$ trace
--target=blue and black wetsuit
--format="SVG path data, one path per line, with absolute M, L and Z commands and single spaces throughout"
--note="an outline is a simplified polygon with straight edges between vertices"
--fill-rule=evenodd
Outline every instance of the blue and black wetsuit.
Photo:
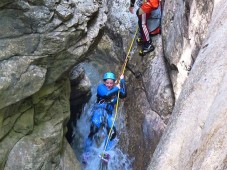
M 92 119 L 92 124 L 90 129 L 90 133 L 88 137 L 91 139 L 96 134 L 103 123 L 106 125 L 108 134 L 113 122 L 113 113 L 114 107 L 117 101 L 117 96 L 119 89 L 117 86 L 115 86 L 110 90 L 107 88 L 105 84 L 100 84 L 97 89 L 97 102 L 95 107 L 97 108 L 97 111 L 94 111 Z M 119 96 L 121 99 L 126 97 L 127 95 L 125 83 L 125 81 L 126 80 L 122 79 L 120 81 L 120 96 Z M 114 139 L 116 136 L 116 128 L 114 125 L 112 133 L 110 140 Z M 107 115 L 104 115 L 106 111 Z M 108 122 L 102 122 L 103 120 Z M 103 117 L 107 117 L 108 118 L 103 118 Z M 102 111 L 105 110 L 105 112 Z

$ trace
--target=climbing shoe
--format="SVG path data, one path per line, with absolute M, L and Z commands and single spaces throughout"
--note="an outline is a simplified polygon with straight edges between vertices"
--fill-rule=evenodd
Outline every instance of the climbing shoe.
M 154 51 L 155 48 L 154 47 L 151 42 L 152 41 L 148 41 L 144 43 L 141 50 L 140 49 L 139 55 L 142 56 L 143 56 L 150 52 Z

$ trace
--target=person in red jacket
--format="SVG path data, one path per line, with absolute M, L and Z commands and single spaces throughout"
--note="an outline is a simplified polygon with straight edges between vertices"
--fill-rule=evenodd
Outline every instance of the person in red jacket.
M 137 10 L 138 22 L 139 26 L 142 37 L 143 44 L 142 47 L 142 51 L 139 53 L 145 54 L 154 50 L 154 45 L 153 47 L 152 42 L 149 35 L 150 35 L 149 28 L 148 29 L 148 24 L 147 22 L 152 12 L 153 11 L 157 9 L 158 9 L 159 5 L 159 0 L 140 0 L 141 6 L 140 4 L 140 8 Z M 130 0 L 130 5 L 129 10 L 132 14 L 134 9 L 135 0 Z

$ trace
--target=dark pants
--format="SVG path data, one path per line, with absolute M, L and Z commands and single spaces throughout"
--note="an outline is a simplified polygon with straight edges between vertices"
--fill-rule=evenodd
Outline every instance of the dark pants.
M 94 136 L 99 130 L 99 128 L 93 124 L 92 124 L 90 128 L 90 132 L 88 136 L 89 139 L 92 140 Z M 116 128 L 115 125 L 112 129 L 110 137 L 110 140 L 113 140 L 116 136 Z M 110 128 L 111 127 L 107 127 L 107 132 L 109 136 Z
M 116 136 L 116 128 L 115 125 L 112 129 L 110 137 L 110 141 L 114 139 Z M 107 127 L 107 130 L 109 136 L 110 128 L 111 127 Z
M 91 127 L 90 128 L 90 134 L 89 132 L 88 139 L 89 137 L 92 141 L 94 135 L 98 132 L 99 128 L 92 123 Z

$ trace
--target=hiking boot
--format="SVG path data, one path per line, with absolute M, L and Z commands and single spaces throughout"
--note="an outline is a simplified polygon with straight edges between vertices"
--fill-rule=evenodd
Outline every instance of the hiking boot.
M 148 41 L 143 44 L 142 49 L 139 53 L 139 55 L 143 56 L 152 51 L 154 51 L 155 48 L 154 47 L 151 42 L 152 41 Z

